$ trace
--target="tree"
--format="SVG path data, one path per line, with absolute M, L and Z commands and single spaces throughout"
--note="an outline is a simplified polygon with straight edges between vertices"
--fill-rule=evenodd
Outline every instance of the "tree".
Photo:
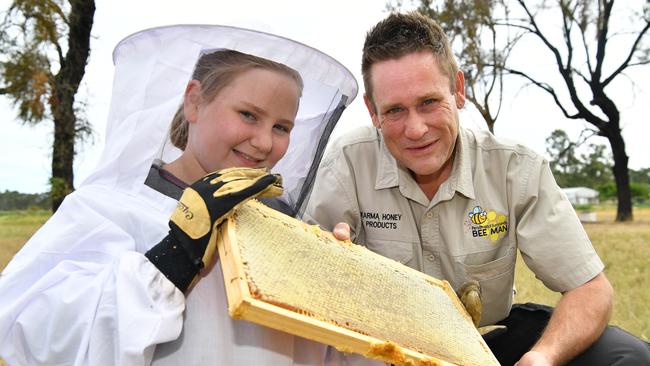
M 616 221 L 633 220 L 632 211 L 628 159 L 625 148 L 625 142 L 621 134 L 620 113 L 616 103 L 606 89 L 616 80 L 620 80 L 630 68 L 650 63 L 650 50 L 645 42 L 650 23 L 650 1 L 636 1 L 637 10 L 628 1 L 623 3 L 629 12 L 619 8 L 614 12 L 615 0 L 537 0 L 534 7 L 529 5 L 534 1 L 501 1 L 482 0 L 475 2 L 479 8 L 487 4 L 492 12 L 492 17 L 469 17 L 482 23 L 477 29 L 490 29 L 494 27 L 507 34 L 511 31 L 516 35 L 507 43 L 506 58 L 495 58 L 483 76 L 477 73 L 477 77 L 486 80 L 491 72 L 499 73 L 499 60 L 504 63 L 507 74 L 518 76 L 549 94 L 567 119 L 586 121 L 594 127 L 597 134 L 607 138 L 614 158 L 613 172 L 617 189 L 618 206 Z M 554 61 L 557 73 L 549 73 L 547 69 L 540 75 L 535 75 L 534 71 L 526 67 L 529 63 L 521 67 L 514 67 L 510 61 L 517 54 L 526 53 L 523 58 L 529 59 L 531 37 L 538 49 L 545 49 Z M 465 12 L 471 12 L 464 0 L 438 0 L 443 10 L 435 20 L 445 22 L 443 15 L 445 11 L 463 19 Z M 471 50 L 476 38 L 482 42 L 486 37 L 472 38 L 473 29 L 478 27 L 458 20 L 458 24 L 468 28 L 458 33 L 469 46 L 464 49 Z M 505 8 L 505 16 L 495 20 L 494 5 L 501 3 Z M 421 7 L 432 8 L 433 0 L 419 0 Z M 622 51 L 613 49 L 613 39 L 627 48 Z M 557 76 L 560 80 L 560 86 L 555 88 L 552 81 Z M 520 47 L 525 41 L 529 48 Z M 517 5 L 515 10 L 510 6 L 513 2 Z M 471 58 L 467 59 L 471 62 L 481 62 Z M 553 37 L 556 32 L 560 37 Z
M 0 211 L 22 210 L 31 209 L 47 209 L 49 206 L 48 198 L 46 193 L 36 194 L 27 194 L 6 190 L 4 192 L 0 192 Z M 1 361 L 0 365 L 2 365 Z
M 595 144 L 589 144 L 586 146 L 582 146 L 589 136 L 583 136 L 576 142 L 571 141 L 565 131 L 561 130 L 554 130 L 546 140 L 547 146 L 546 151 L 552 158 L 550 166 L 553 173 L 559 186 L 564 187 L 575 187 L 582 186 L 600 190 L 603 186 L 613 184 L 613 178 L 609 168 L 611 165 L 611 158 L 607 153 L 605 145 Z M 578 155 L 580 147 L 583 151 Z
M 534 10 L 523 0 L 517 0 L 522 17 L 510 17 L 499 24 L 505 27 L 520 30 L 538 41 L 539 45 L 551 54 L 563 87 L 557 89 L 552 86 L 547 74 L 537 77 L 533 71 L 522 68 L 506 67 L 509 73 L 519 76 L 549 94 L 567 119 L 586 121 L 594 127 L 597 134 L 606 138 L 610 145 L 614 161 L 613 171 L 617 190 L 618 203 L 616 221 L 633 220 L 627 155 L 621 131 L 620 114 L 617 105 L 606 89 L 615 80 L 632 67 L 650 63 L 650 52 L 644 44 L 650 24 L 650 4 L 646 1 L 641 12 L 632 10 L 628 19 L 615 24 L 611 22 L 614 17 L 614 0 L 571 0 L 541 1 Z M 543 29 L 539 19 L 544 17 L 546 24 L 554 16 L 558 16 L 560 26 L 561 42 L 554 41 L 552 37 L 553 30 Z M 625 43 L 627 48 L 623 52 L 611 51 L 614 37 L 621 44 Z M 561 89 L 568 94 L 568 98 L 562 98 L 560 94 Z M 614 24 L 618 27 L 616 32 L 611 28 Z
M 650 167 L 648 168 L 643 168 L 637 171 L 631 169 L 630 172 L 630 177 L 632 182 L 636 182 L 650 185 Z
M 577 144 L 571 141 L 565 131 L 561 130 L 554 130 L 546 140 L 546 151 L 552 158 L 550 162 L 550 167 L 559 186 L 564 187 L 570 187 L 581 186 L 577 175 L 581 168 L 581 163 L 576 156 L 576 152 Z
M 54 137 L 52 150 L 51 189 L 52 209 L 56 211 L 65 196 L 74 189 L 73 178 L 73 164 L 75 152 L 75 142 L 90 135 L 91 130 L 87 121 L 79 116 L 81 111 L 75 103 L 75 97 L 84 74 L 90 51 L 90 37 L 95 9 L 95 0 L 13 0 L 0 26 L 0 44 L 2 51 L 0 68 L 0 94 L 7 95 L 18 109 L 18 118 L 26 124 L 36 124 L 45 121 L 52 121 L 54 125 Z
M 503 100 L 503 72 L 505 64 L 512 47 L 515 43 L 516 36 L 512 37 L 507 33 L 497 32 L 497 26 L 494 19 L 501 17 L 508 19 L 508 9 L 503 1 L 495 0 L 446 0 L 435 2 L 431 0 L 420 0 L 417 8 L 418 12 L 435 20 L 443 29 L 448 36 L 460 68 L 464 72 L 466 83 L 466 98 L 476 108 L 483 118 L 490 132 L 494 133 L 494 126 L 498 118 Z M 388 4 L 387 8 L 392 11 L 403 7 L 402 1 L 398 1 Z

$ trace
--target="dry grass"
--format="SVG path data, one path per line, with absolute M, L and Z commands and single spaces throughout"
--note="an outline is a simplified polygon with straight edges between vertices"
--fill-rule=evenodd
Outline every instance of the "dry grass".
M 614 223 L 615 206 L 601 206 L 597 212 L 599 222 L 584 225 L 588 234 L 606 266 L 605 272 L 616 292 L 614 311 L 611 322 L 646 340 L 650 339 L 650 290 L 650 271 L 649 267 L 650 249 L 650 208 L 634 209 L 635 221 L 630 223 Z M 28 212 L 0 213 L 0 271 L 27 239 L 48 219 L 48 212 Z M 560 295 L 552 292 L 545 288 L 524 265 L 522 260 L 518 260 L 516 274 L 517 302 L 534 302 L 555 305 Z M 0 366 L 6 365 L 0 358 Z
M 20 211 L 18 212 L 0 212 L 0 271 L 3 269 L 13 256 L 41 225 L 49 218 L 50 214 L 48 211 Z

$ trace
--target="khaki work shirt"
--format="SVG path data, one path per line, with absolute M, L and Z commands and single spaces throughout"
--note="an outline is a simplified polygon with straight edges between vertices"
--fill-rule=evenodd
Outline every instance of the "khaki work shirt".
M 524 146 L 501 142 L 488 132 L 460 129 L 452 171 L 431 201 L 427 198 L 405 167 L 397 163 L 386 147 L 379 131 L 373 127 L 363 127 L 348 133 L 329 147 L 318 171 L 315 184 L 305 212 L 304 220 L 317 223 L 331 231 L 337 222 L 350 224 L 352 241 L 436 278 L 448 280 L 456 291 L 467 280 L 479 280 L 482 289 L 483 309 L 481 325 L 492 324 L 508 316 L 513 300 L 514 271 L 518 248 L 527 265 L 550 290 L 562 292 L 578 287 L 596 276 L 604 267 L 569 202 L 556 183 L 545 159 Z

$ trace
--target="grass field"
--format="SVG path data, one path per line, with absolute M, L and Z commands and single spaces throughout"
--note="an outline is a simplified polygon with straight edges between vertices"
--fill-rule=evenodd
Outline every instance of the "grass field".
M 613 316 L 611 322 L 646 340 L 650 339 L 650 284 L 650 207 L 635 208 L 634 213 L 635 221 L 628 223 L 614 223 L 615 206 L 598 206 L 597 211 L 598 222 L 585 224 L 585 228 L 597 251 L 606 265 L 605 273 L 613 285 L 616 292 Z M 20 212 L 0 213 L 0 270 L 2 270 L 14 254 L 23 244 L 47 219 L 49 215 L 47 212 L 37 211 L 33 212 Z M 517 263 L 516 276 L 517 302 L 534 302 L 555 305 L 560 296 L 548 290 L 541 284 L 519 259 Z M 0 359 L 0 366 L 6 365 Z

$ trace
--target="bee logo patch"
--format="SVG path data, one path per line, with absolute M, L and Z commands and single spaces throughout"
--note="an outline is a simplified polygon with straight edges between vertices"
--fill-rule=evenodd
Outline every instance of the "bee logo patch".
M 491 241 L 495 241 L 506 234 L 508 231 L 508 224 L 506 219 L 506 215 L 498 213 L 493 210 L 485 210 L 480 206 L 475 206 L 468 214 L 468 223 L 473 237 L 488 237 Z

